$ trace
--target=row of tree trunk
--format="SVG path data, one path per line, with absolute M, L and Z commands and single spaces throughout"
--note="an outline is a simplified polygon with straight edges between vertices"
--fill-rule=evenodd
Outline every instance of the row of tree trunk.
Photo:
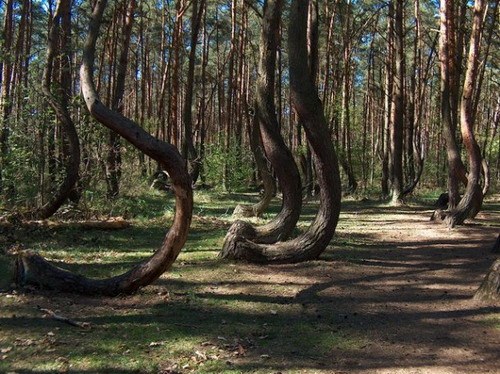
M 305 137 L 307 144 L 302 164 L 306 190 L 309 194 L 314 174 L 319 186 L 320 208 L 310 227 L 299 237 L 286 241 L 300 216 L 301 186 L 299 171 L 281 133 L 275 105 L 276 73 L 282 4 L 280 0 L 268 0 L 264 6 L 259 69 L 255 107 L 256 121 L 252 123 L 239 106 L 248 106 L 248 67 L 245 60 L 236 61 L 236 55 L 242 56 L 247 39 L 236 31 L 236 0 L 232 4 L 231 41 L 228 59 L 229 71 L 227 99 L 221 91 L 218 103 L 225 102 L 224 141 L 227 148 L 233 135 L 240 144 L 242 124 L 234 126 L 233 121 L 246 122 L 255 137 L 255 150 L 262 149 L 273 168 L 283 193 L 283 208 L 270 224 L 258 229 L 239 221 L 229 231 L 222 253 L 222 257 L 259 262 L 297 262 L 316 258 L 325 250 L 333 235 L 339 218 L 341 187 L 339 169 L 330 127 L 318 94 L 318 3 L 303 0 L 295 0 L 291 6 L 288 45 L 290 72 L 290 96 L 298 121 L 298 143 Z M 124 115 L 125 87 L 135 2 L 123 3 L 120 22 L 116 17 L 111 23 L 112 34 L 117 36 L 121 24 L 121 38 L 113 39 L 108 49 L 120 57 L 110 59 L 109 67 L 107 105 L 99 98 L 93 76 L 96 44 L 106 4 L 103 0 L 95 2 L 83 58 L 80 79 L 84 100 L 91 115 L 109 129 L 106 177 L 109 198 L 118 195 L 121 163 L 121 148 L 118 136 L 122 136 L 169 173 L 176 198 L 176 215 L 161 247 L 152 257 L 125 274 L 105 280 L 92 280 L 55 267 L 31 252 L 21 254 L 17 260 L 19 283 L 32 283 L 65 291 L 114 295 L 133 292 L 159 277 L 175 260 L 186 240 L 192 209 L 192 180 L 185 161 L 190 159 L 192 176 L 197 177 L 197 151 L 194 145 L 192 115 L 196 46 L 205 7 L 205 1 L 191 3 L 192 11 L 191 51 L 188 64 L 187 87 L 183 110 L 183 126 L 179 126 L 179 55 L 182 19 L 188 4 L 177 2 L 172 55 L 171 74 L 172 96 L 168 131 L 159 131 L 165 138 L 173 139 L 173 145 L 160 141 Z M 476 77 L 480 75 L 479 54 L 486 16 L 487 5 L 481 0 L 475 3 L 463 89 L 457 89 L 460 76 L 454 52 L 460 41 L 452 21 L 453 3 L 443 0 L 439 53 L 441 61 L 441 116 L 445 129 L 449 168 L 449 208 L 444 217 L 450 226 L 462 223 L 480 210 L 484 193 L 480 175 L 484 171 L 480 149 L 474 135 L 474 124 L 480 91 Z M 422 171 L 414 171 L 415 156 L 421 169 L 423 159 L 414 135 L 415 125 L 422 112 L 420 87 L 415 80 L 411 110 L 406 108 L 403 1 L 397 0 L 389 5 L 388 39 L 390 48 L 386 74 L 384 145 L 383 161 L 387 179 L 383 182 L 396 204 L 415 186 Z M 69 70 L 65 61 L 71 33 L 70 1 L 59 0 L 51 21 L 46 64 L 42 86 L 46 99 L 56 114 L 64 141 L 62 149 L 65 178 L 53 198 L 35 212 L 42 218 L 51 215 L 70 194 L 77 183 L 80 153 L 78 137 L 68 109 L 68 99 L 71 87 Z M 343 44 L 344 66 L 342 85 L 342 114 L 339 125 L 333 129 L 344 148 L 350 151 L 350 129 L 349 106 L 351 85 L 349 67 L 351 46 L 346 37 Z M 350 168 L 352 154 L 342 153 L 340 163 L 348 177 L 350 190 L 356 189 L 356 181 Z M 468 158 L 469 171 L 465 170 L 455 138 L 458 122 Z M 2 81 L 2 114 L 9 112 L 8 85 Z M 404 188 L 404 145 L 410 185 Z M 2 131 L 2 145 L 8 145 L 9 126 Z M 465 194 L 459 199 L 458 181 L 466 183 Z M 405 132 L 405 117 L 409 112 L 414 116 Z M 413 69 L 423 65 L 416 56 Z M 181 138 L 183 158 L 177 150 Z M 185 129 L 182 138 L 176 131 L 180 128 Z M 242 12 L 242 23 L 247 22 L 246 13 Z M 418 51 L 418 36 L 413 50 Z M 351 22 L 346 11 L 346 25 Z M 269 172 L 267 165 L 260 173 Z

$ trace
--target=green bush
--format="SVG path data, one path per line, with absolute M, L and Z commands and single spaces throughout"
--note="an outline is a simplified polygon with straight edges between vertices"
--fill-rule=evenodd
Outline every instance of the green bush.
M 229 191 L 235 191 L 247 188 L 253 174 L 253 157 L 250 151 L 241 147 L 240 145 L 232 144 L 227 151 L 220 145 L 209 145 L 206 150 L 206 155 L 204 162 L 205 179 L 208 184 L 212 185 L 217 189 L 225 189 Z M 223 172 L 226 167 L 227 173 Z

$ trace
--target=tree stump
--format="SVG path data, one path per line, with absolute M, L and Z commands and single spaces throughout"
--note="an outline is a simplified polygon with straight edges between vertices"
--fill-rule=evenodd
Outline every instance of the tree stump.
M 497 259 L 490 268 L 483 281 L 481 285 L 474 295 L 474 300 L 487 301 L 500 301 L 500 259 Z

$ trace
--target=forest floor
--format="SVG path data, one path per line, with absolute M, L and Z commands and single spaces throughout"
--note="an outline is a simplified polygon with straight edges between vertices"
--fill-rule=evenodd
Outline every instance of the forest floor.
M 377 202 L 345 202 L 335 238 L 319 260 L 299 264 L 266 266 L 226 262 L 216 258 L 225 233 L 231 222 L 230 207 L 238 201 L 221 198 L 198 202 L 188 243 L 172 269 L 152 285 L 129 297 L 105 298 L 85 297 L 27 290 L 0 292 L 0 372 L 23 373 L 69 372 L 76 373 L 355 373 L 500 373 L 500 305 L 479 303 L 471 299 L 488 269 L 497 256 L 490 251 L 500 230 L 500 199 L 498 195 L 488 201 L 476 220 L 453 230 L 429 221 L 432 205 L 412 204 L 402 207 L 389 207 Z M 168 211 L 163 217 L 134 218 L 131 227 L 116 232 L 64 226 L 23 225 L 0 244 L 19 242 L 75 270 L 98 276 L 106 276 L 120 272 L 139 259 L 149 255 L 164 234 Z M 37 307 L 49 309 L 62 316 L 88 324 L 78 328 L 51 318 Z M 314 202 L 305 205 L 302 229 L 315 212 L 316 206 Z M 155 196 L 151 204 L 159 204 Z

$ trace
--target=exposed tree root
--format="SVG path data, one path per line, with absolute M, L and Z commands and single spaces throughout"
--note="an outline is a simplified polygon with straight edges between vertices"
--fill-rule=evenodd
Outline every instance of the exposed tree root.
M 291 263 L 315 259 L 324 251 L 334 234 L 340 211 L 340 204 L 341 194 L 338 162 L 324 116 L 323 108 L 315 87 L 308 64 L 307 43 L 307 28 L 308 2 L 294 1 L 291 6 L 289 36 L 290 84 L 293 104 L 302 123 L 312 152 L 320 190 L 320 207 L 314 220 L 306 232 L 293 240 L 282 242 L 277 242 L 269 245 L 255 242 L 252 237 L 254 228 L 243 222 L 236 222 L 228 232 L 221 255 L 226 258 L 237 259 L 260 263 Z M 264 19 L 268 16 L 265 11 Z
M 89 33 L 85 44 L 80 75 L 83 98 L 91 115 L 101 123 L 127 140 L 144 153 L 159 163 L 162 169 L 166 170 L 171 178 L 173 191 L 176 199 L 174 219 L 172 225 L 159 249 L 148 259 L 137 265 L 126 273 L 106 279 L 91 279 L 60 268 L 50 263 L 37 254 L 28 251 L 19 253 L 16 262 L 16 280 L 19 285 L 30 285 L 67 292 L 96 295 L 107 295 L 111 296 L 134 293 L 140 288 L 149 284 L 155 280 L 171 266 L 180 252 L 187 238 L 187 234 L 191 221 L 193 202 L 192 185 L 184 160 L 175 147 L 169 144 L 162 142 L 148 133 L 139 125 L 117 112 L 110 110 L 101 102 L 94 85 L 93 76 L 96 43 L 106 4 L 106 0 L 99 0 L 95 2 L 90 21 Z

